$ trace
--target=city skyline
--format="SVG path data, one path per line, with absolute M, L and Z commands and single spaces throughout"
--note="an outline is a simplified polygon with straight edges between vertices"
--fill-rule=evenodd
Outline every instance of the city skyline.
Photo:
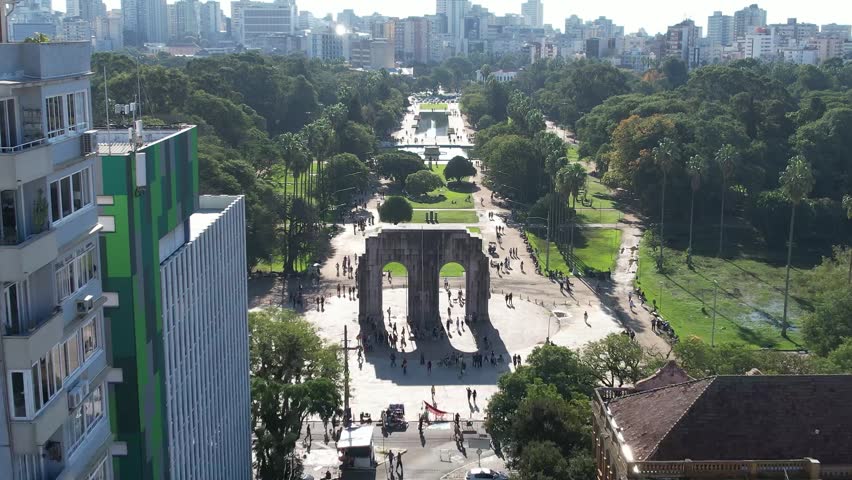
M 625 27 L 625 33 L 634 32 L 643 27 L 650 34 L 665 32 L 667 27 L 688 17 L 707 32 L 707 19 L 715 10 L 730 14 L 755 2 L 751 0 L 718 0 L 701 4 L 686 3 L 673 0 L 657 0 L 640 4 L 623 0 L 616 0 L 605 4 L 591 3 L 570 4 L 556 0 L 542 0 L 544 7 L 544 23 L 563 30 L 565 19 L 574 13 L 585 21 L 604 16 Z M 796 18 L 800 21 L 819 25 L 832 23 L 845 24 L 852 22 L 852 2 L 844 4 L 830 0 L 815 0 L 806 4 L 789 0 L 765 0 L 756 4 L 767 11 L 767 20 L 769 24 L 786 22 L 787 18 Z M 299 11 L 309 11 L 320 17 L 330 13 L 335 16 L 343 10 L 351 8 L 361 17 L 375 12 L 392 17 L 420 16 L 435 13 L 434 2 L 395 2 L 387 0 L 296 0 Z M 520 14 L 523 0 L 482 0 L 471 2 L 481 5 L 499 15 L 510 13 Z M 226 15 L 231 16 L 230 0 L 220 0 L 221 6 Z M 108 9 L 120 8 L 121 0 L 105 0 Z M 64 12 L 65 2 L 55 2 L 53 8 Z M 646 7 L 652 5 L 653 9 Z

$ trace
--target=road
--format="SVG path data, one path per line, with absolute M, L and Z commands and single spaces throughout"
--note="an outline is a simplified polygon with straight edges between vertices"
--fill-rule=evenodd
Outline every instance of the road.
M 438 423 L 425 427 L 423 437 L 419 434 L 416 423 L 412 422 L 407 430 L 383 433 L 381 428 L 376 427 L 373 438 L 378 466 L 375 470 L 346 470 L 341 472 L 343 480 L 370 480 L 391 478 L 388 471 L 387 452 L 392 451 L 395 457 L 402 453 L 403 467 L 401 476 L 394 465 L 394 480 L 412 479 L 421 480 L 443 479 L 450 480 L 463 479 L 465 471 L 478 465 L 476 450 L 465 447 L 465 451 L 460 450 L 453 440 L 452 423 Z M 327 471 L 337 474 L 337 460 L 334 442 L 325 443 L 322 422 L 310 422 L 312 431 L 310 454 L 304 446 L 297 449 L 297 453 L 304 458 L 305 471 L 320 480 Z M 482 450 L 482 466 L 499 470 L 505 470 L 505 463 L 490 450 Z M 473 422 L 472 427 L 466 427 L 465 431 L 471 432 L 482 429 L 482 422 Z M 474 434 L 466 433 L 468 437 Z

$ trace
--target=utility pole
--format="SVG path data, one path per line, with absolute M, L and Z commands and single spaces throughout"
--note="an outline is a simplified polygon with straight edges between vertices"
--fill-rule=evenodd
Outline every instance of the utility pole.
M 344 332 L 343 349 L 344 359 L 344 425 L 349 426 L 351 417 L 350 406 L 349 376 L 348 348 L 348 326 L 344 325 Z
M 348 350 L 357 350 L 359 346 L 351 347 L 348 346 L 348 326 L 344 325 L 344 336 L 342 349 L 344 357 L 344 426 L 350 426 L 352 417 L 350 409 L 350 389 L 349 385 L 350 381 L 348 354 Z

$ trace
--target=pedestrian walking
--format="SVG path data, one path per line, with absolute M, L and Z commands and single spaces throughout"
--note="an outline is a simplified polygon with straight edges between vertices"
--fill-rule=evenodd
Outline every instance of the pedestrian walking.
M 466 390 L 468 403 L 470 403 L 471 399 L 472 391 L 470 387 L 467 387 Z
M 473 403 L 476 404 L 476 401 L 477 393 L 475 389 L 472 392 Z

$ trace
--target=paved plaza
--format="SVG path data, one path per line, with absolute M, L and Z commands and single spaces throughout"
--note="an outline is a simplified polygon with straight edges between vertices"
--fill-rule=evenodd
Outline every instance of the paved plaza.
M 424 401 L 437 403 L 437 408 L 464 418 L 483 419 L 488 400 L 496 391 L 499 376 L 513 368 L 511 358 L 519 354 L 525 361 L 528 354 L 548 338 L 556 344 L 576 348 L 612 333 L 623 332 L 626 326 L 636 331 L 639 342 L 665 354 L 667 345 L 651 331 L 644 311 L 628 312 L 624 307 L 634 274 L 631 270 L 632 247 L 642 233 L 633 225 L 619 225 L 624 229 L 623 244 L 613 273 L 614 283 L 588 283 L 579 278 L 571 278 L 573 287 L 570 293 L 561 291 L 558 284 L 535 272 L 521 234 L 523 227 L 509 222 L 510 214 L 482 183 L 481 175 L 477 175 L 471 206 L 476 208 L 476 223 L 428 225 L 407 224 L 393 227 L 410 229 L 479 227 L 484 249 L 491 242 L 497 243 L 496 260 L 504 260 L 511 249 L 517 249 L 520 258 L 511 260 L 511 268 L 499 274 L 492 268 L 489 306 L 490 320 L 465 324 L 464 309 L 456 299 L 460 288 L 466 298 L 464 277 L 446 278 L 454 299 L 451 303 L 444 294 L 443 278 L 439 281 L 441 326 L 436 336 L 431 330 L 419 339 L 412 338 L 407 324 L 406 277 L 397 275 L 390 281 L 383 279 L 382 319 L 374 319 L 362 333 L 358 320 L 359 308 L 357 292 L 350 296 L 346 293 L 356 285 L 355 277 L 338 276 L 338 264 L 342 266 L 345 255 L 357 267 L 355 257 L 365 252 L 365 238 L 378 234 L 381 228 L 377 208 L 380 195 L 362 199 L 360 216 L 374 216 L 376 222 L 363 232 L 353 230 L 351 223 L 345 224 L 339 234 L 332 239 L 332 256 L 321 265 L 321 279 L 318 286 L 304 285 L 307 305 L 313 306 L 315 296 L 325 296 L 324 311 L 309 308 L 304 314 L 326 341 L 341 345 L 347 326 L 350 348 L 363 339 L 370 346 L 359 363 L 356 351 L 349 351 L 353 415 L 368 411 L 375 420 L 390 403 L 404 403 L 407 417 L 412 422 L 424 408 Z M 252 306 L 280 305 L 283 297 L 280 280 L 258 281 L 257 289 L 267 293 L 255 295 Z M 401 339 L 404 328 L 406 344 L 397 343 L 394 349 L 383 340 L 377 341 L 376 331 L 392 333 L 395 324 Z M 485 354 L 482 368 L 472 368 L 472 353 Z M 467 387 L 477 391 L 476 403 L 467 400 Z M 513 307 L 508 306 L 504 296 L 510 292 L 513 297 Z M 467 365 L 463 373 L 456 357 Z M 497 227 L 503 228 L 503 234 L 498 238 Z M 432 361 L 432 369 L 428 372 L 427 363 Z M 452 319 L 449 330 L 445 321 Z M 435 385 L 434 400 L 430 392 Z M 343 293 L 337 296 L 338 285 Z M 492 351 L 496 362 L 491 362 Z

